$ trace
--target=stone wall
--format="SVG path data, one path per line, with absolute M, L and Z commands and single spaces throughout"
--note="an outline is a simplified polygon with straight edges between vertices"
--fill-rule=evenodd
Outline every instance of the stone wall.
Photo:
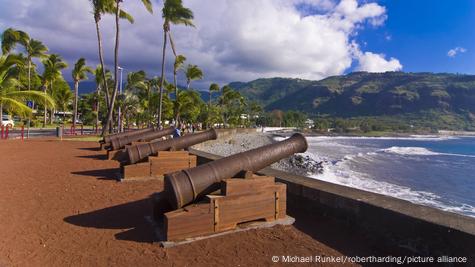
M 372 237 L 373 242 L 379 245 L 392 248 L 396 251 L 403 249 L 414 254 L 437 257 L 438 256 L 448 256 L 469 257 L 469 266 L 475 266 L 475 218 L 460 215 L 425 206 L 415 204 L 404 200 L 326 182 L 273 169 L 267 168 L 258 173 L 276 177 L 277 181 L 287 184 L 288 209 L 291 216 L 293 211 L 304 209 L 308 213 L 316 213 L 334 218 L 366 232 Z M 202 164 L 221 157 L 191 148 L 190 152 L 198 156 L 198 164 Z

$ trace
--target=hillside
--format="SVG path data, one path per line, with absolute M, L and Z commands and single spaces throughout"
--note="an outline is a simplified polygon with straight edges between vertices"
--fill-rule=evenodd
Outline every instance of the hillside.
M 448 113 L 454 113 L 472 116 L 475 111 L 475 76 L 469 75 L 395 72 L 377 73 L 357 72 L 342 76 L 334 76 L 318 81 L 312 81 L 296 79 L 275 78 L 269 79 L 260 79 L 247 83 L 231 83 L 230 85 L 249 98 L 261 102 L 267 110 L 279 109 L 284 110 L 297 110 L 312 114 L 325 114 L 342 117 L 394 115 L 432 111 Z

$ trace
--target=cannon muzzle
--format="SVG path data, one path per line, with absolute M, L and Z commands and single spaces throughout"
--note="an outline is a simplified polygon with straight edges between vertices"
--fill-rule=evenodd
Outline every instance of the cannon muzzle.
M 102 143 L 111 143 L 112 140 L 115 139 L 126 136 L 130 136 L 134 135 L 141 134 L 154 131 L 154 128 L 152 127 L 150 128 L 148 128 L 136 130 L 128 132 L 118 133 L 110 135 L 104 136 Z
M 127 148 L 127 153 L 128 157 L 125 161 L 126 164 L 133 164 L 138 162 L 147 157 L 160 151 L 173 150 L 178 150 L 186 148 L 209 140 L 213 140 L 217 139 L 217 133 L 214 129 L 210 129 L 199 133 L 186 135 L 184 136 L 166 140 L 162 140 L 141 144 L 134 145 Z
M 159 130 L 155 130 L 150 132 L 141 133 L 133 135 L 128 135 L 116 138 L 117 139 L 112 139 L 111 142 L 110 148 L 113 150 L 117 150 L 122 149 L 127 145 L 131 144 L 132 142 L 141 141 L 139 140 L 148 141 L 160 138 L 164 136 L 173 134 L 175 128 L 173 127 L 163 129 Z
M 219 189 L 219 184 L 221 180 L 234 177 L 243 171 L 258 171 L 273 163 L 290 156 L 295 153 L 301 153 L 306 151 L 308 146 L 306 139 L 302 134 L 295 134 L 283 141 L 261 147 L 220 159 L 189 169 L 180 171 L 165 175 L 164 184 L 164 192 L 167 200 L 174 210 L 180 208 L 203 196 Z

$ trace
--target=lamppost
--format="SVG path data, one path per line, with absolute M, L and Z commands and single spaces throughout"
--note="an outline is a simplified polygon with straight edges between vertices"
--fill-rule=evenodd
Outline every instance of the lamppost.
M 119 103 L 118 110 L 118 126 L 119 132 L 123 132 L 123 125 L 121 117 L 121 106 Z M 119 95 L 122 96 L 123 75 L 123 71 L 124 69 L 122 67 L 118 66 L 118 70 L 120 71 L 120 78 L 119 91 Z

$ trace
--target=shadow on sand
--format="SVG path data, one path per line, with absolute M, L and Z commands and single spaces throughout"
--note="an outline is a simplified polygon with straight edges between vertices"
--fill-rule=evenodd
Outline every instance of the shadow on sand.
M 90 212 L 67 217 L 63 219 L 66 222 L 77 226 L 102 229 L 128 229 L 125 231 L 115 234 L 115 238 L 119 240 L 125 240 L 139 242 L 145 242 L 150 243 L 155 241 L 152 226 L 146 221 L 145 216 L 151 215 L 152 211 L 152 205 L 151 200 L 147 199 L 131 202 L 130 202 Z
M 120 168 L 108 168 L 106 169 L 101 169 L 93 170 L 81 171 L 71 172 L 71 174 L 78 175 L 89 176 L 93 176 L 100 180 L 118 180 L 120 177 Z
M 80 150 L 93 151 L 101 151 L 100 147 L 85 147 L 81 148 L 77 148 Z
M 82 158 L 92 159 L 101 160 L 107 160 L 107 155 L 105 154 L 96 154 L 92 155 L 88 155 L 78 156 L 75 157 Z

